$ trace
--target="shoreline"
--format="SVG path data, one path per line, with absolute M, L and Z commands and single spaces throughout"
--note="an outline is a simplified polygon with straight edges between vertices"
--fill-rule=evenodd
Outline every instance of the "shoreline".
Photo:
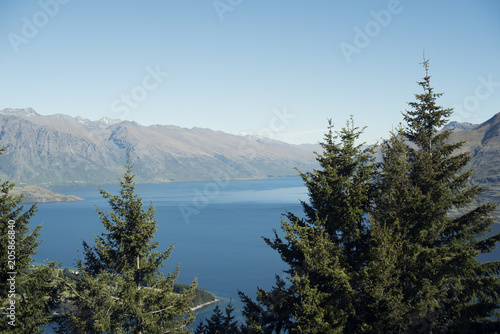
M 201 309 L 214 303 L 217 303 L 221 301 L 220 299 L 216 298 L 215 299 L 215 300 L 202 304 L 199 305 L 191 308 L 191 311 L 195 311 Z

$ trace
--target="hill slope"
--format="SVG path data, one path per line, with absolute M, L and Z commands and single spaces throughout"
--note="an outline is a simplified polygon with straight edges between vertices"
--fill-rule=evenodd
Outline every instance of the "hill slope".
M 495 203 L 500 203 L 500 113 L 498 113 L 487 121 L 468 130 L 464 130 L 453 133 L 450 138 L 450 142 L 455 142 L 464 141 L 465 143 L 460 151 L 470 151 L 473 156 L 468 168 L 474 168 L 474 172 L 472 180 L 474 184 L 480 184 L 488 189 L 480 195 L 479 200 L 476 204 L 488 202 Z M 496 213 L 500 213 L 499 209 Z
M 47 116 L 41 116 L 31 109 L 5 109 L 0 112 L 0 147 L 9 146 L 9 150 L 0 157 L 0 179 L 11 178 L 20 184 L 39 185 L 99 184 L 116 183 L 123 170 L 127 153 L 139 171 L 136 178 L 139 182 L 193 181 L 197 180 L 280 177 L 296 176 L 295 166 L 303 170 L 309 170 L 316 166 L 315 156 L 299 146 L 262 138 L 237 136 L 213 130 L 197 128 L 189 129 L 172 126 L 157 125 L 146 127 L 134 122 L 105 119 L 93 122 L 86 119 L 59 114 Z

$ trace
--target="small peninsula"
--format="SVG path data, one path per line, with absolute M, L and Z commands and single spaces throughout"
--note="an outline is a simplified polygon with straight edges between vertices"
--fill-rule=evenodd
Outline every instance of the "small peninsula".
M 64 202 L 83 201 L 84 199 L 78 197 L 73 195 L 66 195 L 53 192 L 45 188 L 37 186 L 15 186 L 11 192 L 14 196 L 24 194 L 23 203 L 34 203 L 36 202 L 41 203 L 60 202 Z

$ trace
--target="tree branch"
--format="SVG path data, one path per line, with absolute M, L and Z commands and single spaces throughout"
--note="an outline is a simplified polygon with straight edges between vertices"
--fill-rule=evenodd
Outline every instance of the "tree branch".
M 174 307 L 175 306 L 171 306 L 164 308 L 165 309 L 150 312 L 150 314 L 154 314 L 162 312 L 170 309 Z

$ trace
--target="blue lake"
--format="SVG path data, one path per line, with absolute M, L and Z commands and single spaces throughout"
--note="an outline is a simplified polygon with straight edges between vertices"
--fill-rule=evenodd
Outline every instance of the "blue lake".
M 278 254 L 265 244 L 261 236 L 273 237 L 273 228 L 279 231 L 282 214 L 289 211 L 301 216 L 302 209 L 299 200 L 307 200 L 307 190 L 299 177 L 286 179 L 240 180 L 214 182 L 193 182 L 137 185 L 137 192 L 146 206 L 152 201 L 156 209 L 157 229 L 156 240 L 160 242 L 159 250 L 166 250 L 170 245 L 176 244 L 172 256 L 165 263 L 165 272 L 171 272 L 180 264 L 179 283 L 190 283 L 196 276 L 200 287 L 213 293 L 222 301 L 219 305 L 222 309 L 231 299 L 239 318 L 242 306 L 237 293 L 239 289 L 254 298 L 257 287 L 270 289 L 275 280 L 275 274 L 280 274 L 285 268 Z M 39 210 L 32 220 L 33 225 L 43 224 L 42 233 L 42 243 L 34 260 L 39 263 L 47 259 L 61 263 L 63 267 L 74 267 L 75 260 L 82 249 L 82 239 L 92 244 L 93 236 L 104 231 L 95 211 L 96 206 L 103 210 L 108 210 L 107 203 L 99 194 L 97 187 L 66 187 L 51 189 L 57 192 L 79 196 L 86 201 L 39 204 Z M 198 311 L 197 323 L 212 314 L 214 305 Z M 493 254 L 482 256 L 481 260 L 499 260 L 500 253 L 497 249 Z M 120 186 L 102 186 L 107 191 L 117 195 Z M 500 232 L 500 224 L 494 224 L 492 232 Z
M 266 245 L 261 236 L 273 237 L 273 229 L 280 229 L 281 215 L 287 211 L 301 214 L 300 200 L 307 200 L 307 191 L 299 177 L 287 179 L 243 180 L 138 185 L 136 189 L 146 207 L 152 201 L 156 209 L 157 229 L 156 240 L 160 242 L 159 250 L 165 250 L 174 243 L 175 248 L 171 256 L 165 263 L 165 271 L 172 272 L 179 263 L 180 267 L 179 283 L 190 283 L 196 276 L 200 287 L 215 294 L 222 302 L 218 305 L 223 308 L 231 299 L 240 316 L 241 305 L 237 292 L 242 291 L 253 297 L 257 287 L 268 289 L 274 284 L 274 277 L 284 269 L 279 254 Z M 51 189 L 57 192 L 75 195 L 86 201 L 39 204 L 39 209 L 32 221 L 33 225 L 42 224 L 42 243 L 35 258 L 38 263 L 48 260 L 60 262 L 62 266 L 72 268 L 78 255 L 78 250 L 82 250 L 82 240 L 91 243 L 94 235 L 105 231 L 95 211 L 96 206 L 103 210 L 108 210 L 107 203 L 99 194 L 97 187 L 66 187 Z M 210 316 L 215 305 L 199 311 L 198 321 Z M 120 189 L 118 185 L 101 187 L 107 191 L 116 195 Z

